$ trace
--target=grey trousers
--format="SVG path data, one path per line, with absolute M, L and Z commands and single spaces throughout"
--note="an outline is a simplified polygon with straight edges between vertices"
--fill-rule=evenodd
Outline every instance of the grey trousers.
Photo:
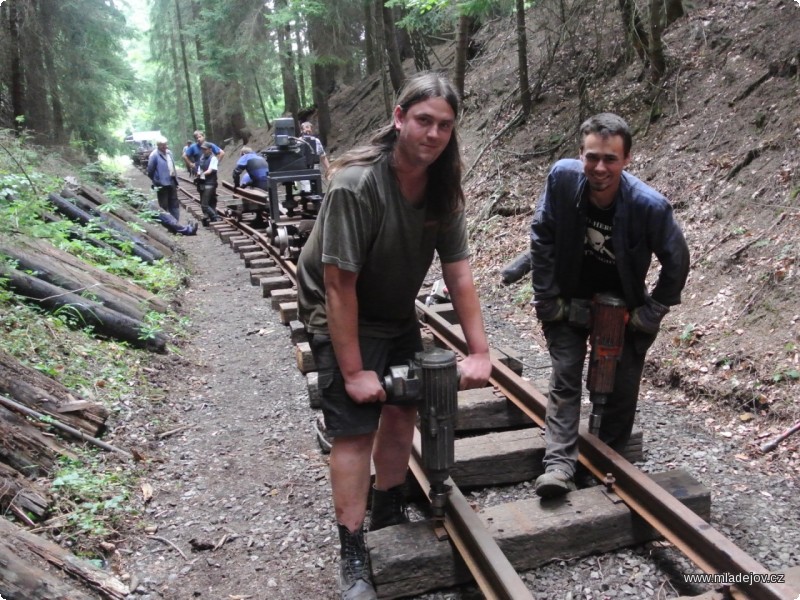
M 543 329 L 551 359 L 552 370 L 549 385 L 549 399 L 546 414 L 546 451 L 543 463 L 546 470 L 558 469 L 574 477 L 578 452 L 578 435 L 580 415 L 582 375 L 587 352 L 589 329 L 576 327 L 564 322 L 543 323 Z M 610 395 L 604 411 L 599 434 L 600 439 L 617 451 L 623 449 L 629 440 L 633 427 L 641 379 L 646 353 L 656 336 L 636 331 L 627 327 L 622 356 L 617 366 L 614 389 Z

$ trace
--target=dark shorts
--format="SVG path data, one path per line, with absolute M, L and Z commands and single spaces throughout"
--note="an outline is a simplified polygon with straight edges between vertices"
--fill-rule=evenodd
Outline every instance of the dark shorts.
M 352 401 L 346 392 L 343 377 L 338 366 L 330 337 L 322 334 L 312 334 L 310 343 L 312 352 L 318 371 L 318 380 L 321 396 L 321 404 L 327 432 L 331 437 L 361 435 L 370 433 L 377 430 L 383 403 L 358 404 Z M 422 349 L 420 331 L 416 324 L 402 335 L 392 338 L 377 338 L 359 337 L 363 369 L 375 371 L 381 380 L 390 366 L 406 364 Z

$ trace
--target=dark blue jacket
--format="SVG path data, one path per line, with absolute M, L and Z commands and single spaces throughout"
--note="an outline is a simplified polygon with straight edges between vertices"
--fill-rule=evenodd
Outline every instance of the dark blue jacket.
M 240 157 L 232 173 L 233 182 L 236 187 L 240 187 L 240 176 L 242 172 L 246 170 L 251 179 L 253 186 L 263 189 L 267 189 L 269 170 L 267 160 L 261 155 L 255 152 L 250 152 Z
M 177 178 L 171 177 L 166 157 L 156 149 L 151 152 L 148 161 L 147 170 L 147 174 L 155 186 L 170 186 L 177 185 Z M 171 152 L 167 150 L 167 154 L 171 157 Z
M 617 197 L 612 234 L 613 247 L 626 303 L 629 309 L 645 304 L 649 298 L 667 306 L 679 304 L 689 269 L 689 251 L 683 233 L 675 221 L 671 205 L 663 196 L 629 173 L 623 172 Z M 537 205 L 531 227 L 532 282 L 536 302 L 560 297 L 568 301 L 578 289 L 585 244 L 588 195 L 586 191 L 587 181 L 581 160 L 564 159 L 555 163 L 548 176 L 546 185 Z M 646 288 L 646 279 L 653 255 L 658 258 L 661 268 L 656 284 L 650 295 Z

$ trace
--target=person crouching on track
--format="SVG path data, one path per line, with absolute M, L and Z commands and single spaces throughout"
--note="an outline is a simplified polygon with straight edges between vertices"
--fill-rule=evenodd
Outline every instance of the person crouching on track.
M 202 155 L 197 163 L 197 185 L 201 198 L 201 207 L 204 216 L 202 220 L 203 225 L 206 226 L 211 222 L 221 221 L 221 219 L 216 211 L 217 203 L 217 181 L 218 159 L 212 152 L 212 146 L 210 142 L 205 142 L 201 145 Z
M 269 191 L 269 168 L 267 160 L 260 154 L 254 152 L 252 148 L 245 146 L 241 150 L 241 155 L 232 173 L 233 182 L 235 187 L 245 187 L 241 179 L 242 175 L 248 176 L 249 185 L 265 191 Z M 266 220 L 264 217 L 264 210 L 259 210 L 256 215 L 256 219 L 252 224 L 253 227 L 260 227 L 266 224 Z
M 469 354 L 459 365 L 462 389 L 484 386 L 492 370 L 480 307 L 469 266 L 460 155 L 456 133 L 459 100 L 453 85 L 440 74 L 426 73 L 410 78 L 400 92 L 391 123 L 376 132 L 368 145 L 353 150 L 332 164 L 333 178 L 315 226 L 300 255 L 297 272 L 300 315 L 306 325 L 318 371 L 326 431 L 332 438 L 330 469 L 333 500 L 341 546 L 339 586 L 342 600 L 376 599 L 365 542 L 364 523 L 370 483 L 370 460 L 374 460 L 376 476 L 373 491 L 369 531 L 408 521 L 403 493 L 417 413 L 416 406 L 386 404 L 386 394 L 380 382 L 388 366 L 405 363 L 422 349 L 414 302 L 436 251 L 441 261 L 442 273 L 465 335 Z

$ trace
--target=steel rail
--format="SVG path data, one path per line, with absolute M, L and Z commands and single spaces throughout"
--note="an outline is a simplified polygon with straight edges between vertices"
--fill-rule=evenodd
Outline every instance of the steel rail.
M 614 478 L 614 493 L 633 511 L 680 550 L 706 573 L 748 576 L 757 575 L 757 581 L 735 583 L 756 600 L 796 600 L 798 591 L 785 584 L 761 580 L 770 572 L 709 524 L 686 507 L 677 499 L 583 427 L 579 435 L 580 461 L 602 480 L 604 475 L 609 474 Z M 493 357 L 490 382 L 537 423 L 543 427 L 547 401 L 542 393 Z M 423 319 L 437 337 L 462 353 L 467 353 L 466 343 L 460 332 L 453 328 L 451 323 L 418 301 L 416 310 L 423 315 Z
M 533 597 L 525 584 L 453 481 L 449 477 L 445 483 L 451 486 L 445 508 L 446 515 L 444 526 L 450 538 L 485 597 L 489 599 L 508 600 L 522 600 Z M 421 465 L 421 437 L 419 431 L 415 429 L 412 456 L 409 464 L 412 472 L 427 498 L 430 490 L 430 483 Z

